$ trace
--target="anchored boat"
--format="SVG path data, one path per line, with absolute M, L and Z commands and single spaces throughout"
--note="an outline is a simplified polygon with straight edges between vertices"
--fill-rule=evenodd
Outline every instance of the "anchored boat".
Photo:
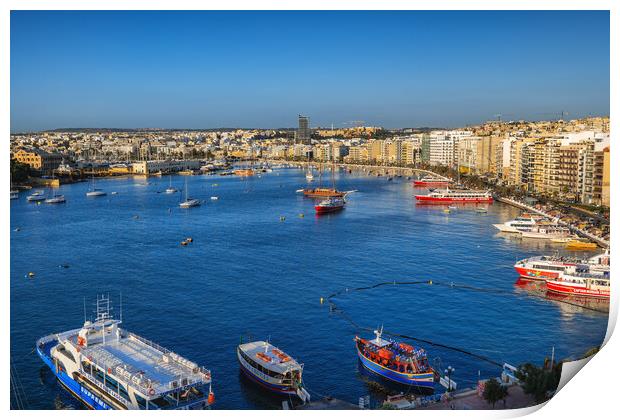
M 294 359 L 276 347 L 269 343 L 264 341 L 256 341 L 254 342 L 240 344 L 237 349 L 237 354 L 241 370 L 249 379 L 261 386 L 273 392 L 284 395 L 297 395 L 301 400 L 305 402 L 310 400 L 310 394 L 302 387 L 302 378 L 303 366 Z
M 430 367 L 425 350 L 414 347 L 406 343 L 398 342 L 382 338 L 382 329 L 374 331 L 376 337 L 371 341 L 355 336 L 356 347 L 359 359 L 366 369 L 386 379 L 400 384 L 425 388 L 434 388 L 435 376 L 434 370 Z
M 316 214 L 322 214 L 334 212 L 344 209 L 345 203 L 344 198 L 340 197 L 332 197 L 318 203 L 315 207 Z
M 425 177 L 421 179 L 416 180 L 415 179 L 413 183 L 414 187 L 448 187 L 452 182 L 450 179 L 442 177 L 436 177 L 428 176 L 430 177 Z
M 426 195 L 415 195 L 416 200 L 422 203 L 435 204 L 441 204 L 457 202 L 468 203 L 493 203 L 493 198 L 490 191 L 460 190 L 449 190 L 447 187 L 446 190 L 435 190 Z
M 61 383 L 73 396 L 92 409 L 205 409 L 214 402 L 214 395 L 211 390 L 211 372 L 169 350 L 124 329 L 120 329 L 121 320 L 113 319 L 110 314 L 110 299 L 101 295 L 97 300 L 96 320 L 84 321 L 84 327 L 46 336 L 36 342 L 37 353 Z

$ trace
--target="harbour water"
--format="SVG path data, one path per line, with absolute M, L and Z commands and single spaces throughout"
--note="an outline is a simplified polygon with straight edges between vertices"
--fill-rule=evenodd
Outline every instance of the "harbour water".
M 519 210 L 498 202 L 488 206 L 488 213 L 477 213 L 474 207 L 461 207 L 444 214 L 445 206 L 416 206 L 412 184 L 404 178 L 369 177 L 362 172 L 336 174 L 339 189 L 354 190 L 343 212 L 315 217 L 312 202 L 294 191 L 307 185 L 303 169 L 279 169 L 250 178 L 210 176 L 173 177 L 172 184 L 182 190 L 187 179 L 191 197 L 206 200 L 200 207 L 181 209 L 177 206 L 183 194 L 164 194 L 169 178 L 117 178 L 97 181 L 97 187 L 109 192 L 106 197 L 86 198 L 88 183 L 62 186 L 54 192 L 65 195 L 67 204 L 55 205 L 27 203 L 23 192 L 19 200 L 11 200 L 11 362 L 25 396 L 28 409 L 83 408 L 57 385 L 32 348 L 40 336 L 82 326 L 84 298 L 91 303 L 97 293 L 109 292 L 112 299 L 123 293 L 123 326 L 211 369 L 217 409 L 281 408 L 280 401 L 257 389 L 240 375 L 235 350 L 242 338 L 268 339 L 304 364 L 304 381 L 314 398 L 329 395 L 354 403 L 368 393 L 375 402 L 384 396 L 358 365 L 353 338 L 362 333 L 320 299 L 334 292 L 389 281 L 433 280 L 435 284 L 388 286 L 338 295 L 333 302 L 358 324 L 404 334 L 463 349 L 499 362 L 540 364 L 555 349 L 556 358 L 576 358 L 603 341 L 608 317 L 601 305 L 556 301 L 515 284 L 518 278 L 512 266 L 517 259 L 556 251 L 569 254 L 560 247 L 499 235 L 492 225 L 517 217 Z M 474 385 L 478 378 L 499 374 L 498 367 L 472 356 L 422 343 L 436 366 L 456 368 L 452 377 L 460 388 Z M 190 235 L 194 242 L 182 247 L 179 243 Z M 451 283 L 475 288 L 448 287 Z

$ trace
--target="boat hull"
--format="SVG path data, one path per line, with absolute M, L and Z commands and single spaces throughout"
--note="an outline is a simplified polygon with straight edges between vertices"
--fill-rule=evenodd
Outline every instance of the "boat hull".
M 450 182 L 446 181 L 414 181 L 413 183 L 414 187 L 446 187 L 450 185 Z
M 307 190 L 307 189 L 302 191 L 305 197 L 317 198 L 344 197 L 346 193 L 344 192 L 332 190 L 311 190 L 313 189 Z
M 317 205 L 315 208 L 316 214 L 324 214 L 336 212 L 344 209 L 344 205 L 336 206 L 324 206 Z
M 55 346 L 58 342 L 51 342 L 43 345 L 43 349 L 37 345 L 36 349 L 39 356 L 52 372 L 64 388 L 68 390 L 74 397 L 90 409 L 101 410 L 111 410 L 113 408 L 96 396 L 77 381 L 72 378 L 62 370 L 57 370 L 50 354 L 51 348 Z
M 255 374 L 252 369 L 246 366 L 244 361 L 239 354 L 239 349 L 238 351 L 238 359 L 241 372 L 251 381 L 257 385 L 271 392 L 279 395 L 292 396 L 298 396 L 296 389 L 290 386 L 277 384 L 270 382 L 266 381 Z
M 432 389 L 434 388 L 434 372 L 417 374 L 410 374 L 398 372 L 380 365 L 369 359 L 357 348 L 358 357 L 362 365 L 368 370 L 387 380 L 403 385 Z
M 548 290 L 557 293 L 568 295 L 572 295 L 593 297 L 604 298 L 608 299 L 610 295 L 609 289 L 592 289 L 582 286 L 575 285 L 571 285 L 556 279 L 557 280 L 546 280 L 546 286 Z
M 493 197 L 463 197 L 459 198 L 453 197 L 431 197 L 424 195 L 415 195 L 415 199 L 421 203 L 432 204 L 438 204 L 461 203 L 493 203 Z
M 517 266 L 515 266 L 515 269 L 520 276 L 520 277 L 533 280 L 541 281 L 545 281 L 548 279 L 557 279 L 559 275 L 559 271 L 553 271 L 541 269 L 537 269 Z

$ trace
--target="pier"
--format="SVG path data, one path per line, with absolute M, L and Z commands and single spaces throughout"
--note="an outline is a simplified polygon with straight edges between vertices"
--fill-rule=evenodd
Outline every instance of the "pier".
M 609 248 L 609 242 L 603 239 L 587 232 L 559 219 L 558 220 L 558 224 L 568 227 L 571 231 L 577 234 L 582 237 L 589 239 L 596 243 L 600 246 L 604 248 Z M 496 200 L 530 212 L 538 214 L 542 216 L 551 219 L 555 218 L 542 211 L 534 207 L 518 201 L 510 199 L 504 197 L 496 196 L 495 198 Z

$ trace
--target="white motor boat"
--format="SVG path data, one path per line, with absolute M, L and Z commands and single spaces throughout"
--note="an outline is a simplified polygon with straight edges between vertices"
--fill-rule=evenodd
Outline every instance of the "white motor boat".
M 45 203 L 50 204 L 59 204 L 67 202 L 64 196 L 65 195 L 61 195 L 57 194 L 45 200 Z

